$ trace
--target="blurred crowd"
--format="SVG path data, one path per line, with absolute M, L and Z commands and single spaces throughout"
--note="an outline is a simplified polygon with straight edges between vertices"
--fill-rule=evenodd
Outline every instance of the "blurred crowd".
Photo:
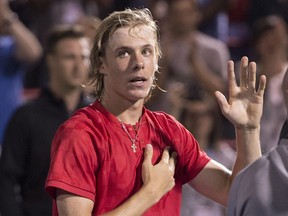
M 193 133 L 202 148 L 213 158 L 231 168 L 235 159 L 234 128 L 221 114 L 214 96 L 216 90 L 228 93 L 226 88 L 227 84 L 226 68 L 227 62 L 231 59 L 237 63 L 244 54 L 257 63 L 257 72 L 259 76 L 263 74 L 267 76 L 267 85 L 264 103 L 264 111 L 261 122 L 261 144 L 263 155 L 277 144 L 281 129 L 286 117 L 285 103 L 281 88 L 283 78 L 288 66 L 288 35 L 287 31 L 288 17 L 288 1 L 280 0 L 118 0 L 0 0 L 0 156 L 2 151 L 0 162 L 0 211 L 1 215 L 52 215 L 47 208 L 51 203 L 43 188 L 49 165 L 50 142 L 57 127 L 78 108 L 93 101 L 93 92 L 89 82 L 89 52 L 94 33 L 103 18 L 113 11 L 128 8 L 149 8 L 160 26 L 162 57 L 159 63 L 160 68 L 157 77 L 158 88 L 146 106 L 152 110 L 162 110 L 171 114 Z M 226 215 L 223 207 L 196 193 L 184 192 L 194 190 L 185 184 L 183 191 L 182 216 L 195 215 L 206 216 L 210 215 L 217 216 Z M 38 203 L 42 211 L 33 212 L 33 203 Z M 53 130 L 46 131 L 44 126 L 53 125 Z M 42 105 L 29 103 L 36 99 Z M 48 106 L 52 106 L 51 110 L 44 110 Z M 41 137 L 46 141 L 40 144 Z M 36 186 L 40 190 L 31 190 Z M 42 159 L 47 161 L 39 163 Z M 54 35 L 58 32 L 58 38 Z M 87 41 L 81 41 L 84 37 Z M 63 35 L 59 36 L 61 30 Z

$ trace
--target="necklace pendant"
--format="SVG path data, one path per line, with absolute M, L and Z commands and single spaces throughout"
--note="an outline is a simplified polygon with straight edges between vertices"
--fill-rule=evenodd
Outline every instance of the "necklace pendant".
M 129 133 L 125 125 L 124 124 L 120 122 L 121 125 L 124 131 L 125 132 L 132 143 L 131 147 L 134 154 L 135 152 L 136 154 L 136 150 L 137 146 L 135 145 L 136 139 L 137 141 L 138 134 L 140 130 L 140 123 L 134 139 L 132 139 L 131 135 Z
M 137 145 L 136 147 L 135 142 L 132 142 L 131 148 L 132 148 L 134 153 L 136 153 L 136 151 Z

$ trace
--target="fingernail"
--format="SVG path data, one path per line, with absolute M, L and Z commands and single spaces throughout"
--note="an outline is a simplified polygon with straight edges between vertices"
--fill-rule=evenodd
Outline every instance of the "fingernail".
M 152 149 L 152 145 L 151 144 L 147 144 L 146 148 L 147 150 L 151 150 Z

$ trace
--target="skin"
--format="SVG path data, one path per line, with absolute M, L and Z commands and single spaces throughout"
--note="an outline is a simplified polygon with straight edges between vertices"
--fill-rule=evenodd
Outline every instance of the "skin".
M 157 66 L 157 60 L 155 52 L 156 41 L 154 32 L 152 30 L 143 28 L 137 28 L 129 34 L 128 31 L 129 28 L 120 28 L 112 35 L 109 43 L 106 49 L 106 54 L 101 69 L 101 73 L 105 74 L 105 89 L 102 103 L 104 107 L 118 117 L 121 121 L 126 122 L 134 125 L 139 119 L 141 117 L 144 100 L 151 88 L 154 76 Z
M 219 92 L 214 93 L 217 99 L 224 115 L 235 125 L 237 137 L 238 151 L 237 159 L 234 167 L 232 173 L 222 165 L 212 160 L 208 163 L 195 179 L 190 182 L 192 186 L 205 195 L 220 203 L 225 204 L 227 200 L 230 184 L 233 178 L 238 171 L 261 156 L 259 141 L 259 123 L 262 112 L 263 96 L 265 85 L 265 76 L 261 77 L 260 82 L 259 90 L 255 90 L 256 74 L 256 64 L 251 62 L 248 67 L 248 59 L 244 57 L 241 64 L 240 86 L 235 82 L 234 66 L 232 60 L 228 64 L 229 96 L 229 101 Z M 145 97 L 146 97 L 151 87 L 157 60 L 155 56 L 155 36 L 153 32 L 145 26 L 138 26 L 137 32 L 137 36 L 128 32 L 128 28 L 119 28 L 111 37 L 105 50 L 106 54 L 102 61 L 101 73 L 105 74 L 105 83 L 106 87 L 103 99 L 101 102 L 107 110 L 114 114 L 117 118 L 126 123 L 135 124 L 141 116 Z M 148 144 L 145 150 L 144 157 L 144 161 L 142 165 L 142 175 L 143 185 L 139 191 L 137 192 L 121 205 L 113 210 L 102 215 L 121 215 L 134 216 L 143 214 L 149 208 L 160 200 L 166 193 L 172 189 L 175 183 L 173 177 L 175 169 L 176 157 L 176 153 L 169 155 L 167 147 L 163 152 L 160 162 L 156 165 L 152 165 L 151 160 L 153 153 L 152 145 Z M 92 201 L 83 197 L 79 197 L 64 191 L 58 190 L 57 195 L 57 207 L 61 216 L 91 215 L 94 205 Z M 132 82 L 130 81 L 140 77 L 145 78 L 138 81 Z

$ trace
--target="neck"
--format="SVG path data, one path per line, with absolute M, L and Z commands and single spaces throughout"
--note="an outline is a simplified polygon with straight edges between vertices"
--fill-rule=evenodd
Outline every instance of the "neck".
M 128 124 L 135 125 L 140 119 L 142 115 L 143 105 L 143 100 L 137 100 L 139 101 L 133 103 L 121 98 L 121 100 L 111 100 L 107 99 L 104 97 L 101 101 L 102 105 L 111 113 L 117 117 L 121 122 Z
M 77 108 L 80 99 L 81 91 L 82 93 L 81 87 L 73 88 L 69 89 L 61 88 L 60 85 L 55 85 L 51 84 L 50 87 L 51 91 L 57 96 L 55 97 L 61 98 L 64 102 L 66 106 L 68 112 L 71 113 Z

